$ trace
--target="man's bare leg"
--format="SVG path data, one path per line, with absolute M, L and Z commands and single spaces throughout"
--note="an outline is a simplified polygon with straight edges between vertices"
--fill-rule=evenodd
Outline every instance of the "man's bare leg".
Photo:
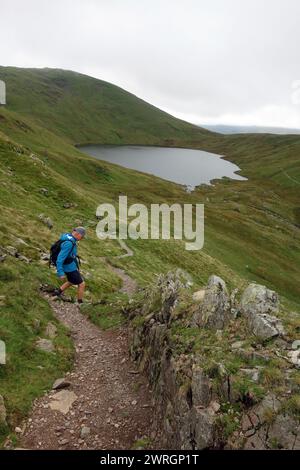
M 67 282 L 64 283 L 60 288 L 61 292 L 63 292 L 71 286 L 73 285 L 71 283 L 67 281 Z
M 82 283 L 78 285 L 77 295 L 77 299 L 79 303 L 82 303 L 83 298 L 84 294 L 85 286 L 85 282 L 83 281 Z

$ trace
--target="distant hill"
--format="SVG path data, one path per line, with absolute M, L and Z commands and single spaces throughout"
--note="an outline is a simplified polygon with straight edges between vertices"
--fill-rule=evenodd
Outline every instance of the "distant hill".
M 217 125 L 203 125 L 202 127 L 214 132 L 225 134 L 236 134 L 253 133 L 276 134 L 285 135 L 292 134 L 292 135 L 296 134 L 300 134 L 300 129 L 296 129 L 279 127 L 273 127 L 251 126 L 242 126 L 224 125 L 221 124 Z
M 69 138 L 72 143 L 136 143 L 153 144 L 178 142 L 184 138 L 211 134 L 206 130 L 180 120 L 166 113 L 128 92 L 112 84 L 76 72 L 57 69 L 29 69 L 0 66 L 0 79 L 6 82 L 7 90 L 7 109 L 21 114 L 32 121 L 65 138 Z

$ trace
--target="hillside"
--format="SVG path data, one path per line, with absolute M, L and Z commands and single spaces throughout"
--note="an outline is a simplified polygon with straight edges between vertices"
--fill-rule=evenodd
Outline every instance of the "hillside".
M 55 322 L 48 303 L 39 295 L 40 283 L 57 284 L 55 274 L 49 270 L 43 257 L 59 234 L 80 223 L 88 227 L 88 237 L 79 248 L 84 261 L 83 271 L 88 281 L 87 301 L 94 302 L 105 300 L 106 304 L 87 306 L 85 312 L 95 323 L 105 328 L 123 324 L 122 308 L 127 300 L 119 293 L 120 279 L 99 259 L 105 256 L 115 265 L 122 268 L 143 287 L 151 284 L 158 274 L 181 268 L 191 274 L 196 288 L 205 285 L 209 276 L 216 273 L 225 280 L 230 289 L 243 288 L 248 281 L 256 281 L 278 291 L 281 297 L 284 314 L 288 322 L 288 310 L 299 311 L 300 305 L 300 208 L 300 136 L 247 135 L 223 136 L 205 131 L 176 119 L 110 84 L 74 73 L 55 70 L 31 70 L 0 67 L 0 77 L 7 81 L 8 107 L 0 107 L 0 226 L 2 235 L 0 251 L 1 305 L 0 338 L 7 342 L 8 356 L 7 365 L 0 368 L 0 395 L 5 396 L 10 428 L 0 428 L 0 439 L 13 429 L 28 412 L 34 398 L 50 387 L 55 379 L 71 366 L 73 354 L 70 339 L 65 329 L 58 325 L 58 336 L 55 341 L 57 352 L 55 359 L 35 349 L 35 341 L 43 335 L 48 322 Z M 129 201 L 146 203 L 204 202 L 206 214 L 205 248 L 201 252 L 185 252 L 181 241 L 129 241 L 128 246 L 135 252 L 132 258 L 116 259 L 123 252 L 117 242 L 97 240 L 95 233 L 95 208 L 102 202 L 115 203 L 120 194 L 127 194 Z M 209 187 L 202 186 L 189 195 L 178 185 L 90 158 L 75 148 L 74 144 L 87 142 L 110 143 L 130 143 L 185 146 L 213 151 L 238 164 L 249 179 L 245 182 L 222 180 Z M 48 216 L 53 221 L 53 228 L 49 230 L 46 220 Z M 296 336 L 299 326 L 293 319 L 293 331 Z
M 55 69 L 23 69 L 0 66 L 0 76 L 7 84 L 7 109 L 20 113 L 30 121 L 42 126 L 69 140 L 73 143 L 103 142 L 110 143 L 157 143 L 175 141 L 201 134 L 205 135 L 209 132 L 173 117 L 122 89 L 107 82 L 74 72 Z

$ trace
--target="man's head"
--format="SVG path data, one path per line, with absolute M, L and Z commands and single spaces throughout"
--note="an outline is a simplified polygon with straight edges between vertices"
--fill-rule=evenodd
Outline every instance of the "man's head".
M 77 239 L 75 240 L 80 240 L 85 236 L 86 232 L 85 228 L 83 227 L 76 227 L 78 228 L 74 228 L 72 232 L 73 237 Z

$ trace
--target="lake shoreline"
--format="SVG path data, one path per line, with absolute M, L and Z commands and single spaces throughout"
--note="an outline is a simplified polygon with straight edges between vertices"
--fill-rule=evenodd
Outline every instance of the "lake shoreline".
M 222 155 L 194 148 L 178 147 L 167 147 L 159 145 L 149 145 L 131 144 L 127 145 L 105 144 L 90 144 L 86 145 L 76 145 L 78 150 L 94 158 L 129 169 L 158 177 L 170 182 L 181 185 L 189 192 L 193 191 L 202 184 L 211 185 L 214 180 L 222 180 L 224 177 L 229 179 L 242 181 L 247 179 L 238 173 L 242 170 L 237 165 L 229 161 Z

